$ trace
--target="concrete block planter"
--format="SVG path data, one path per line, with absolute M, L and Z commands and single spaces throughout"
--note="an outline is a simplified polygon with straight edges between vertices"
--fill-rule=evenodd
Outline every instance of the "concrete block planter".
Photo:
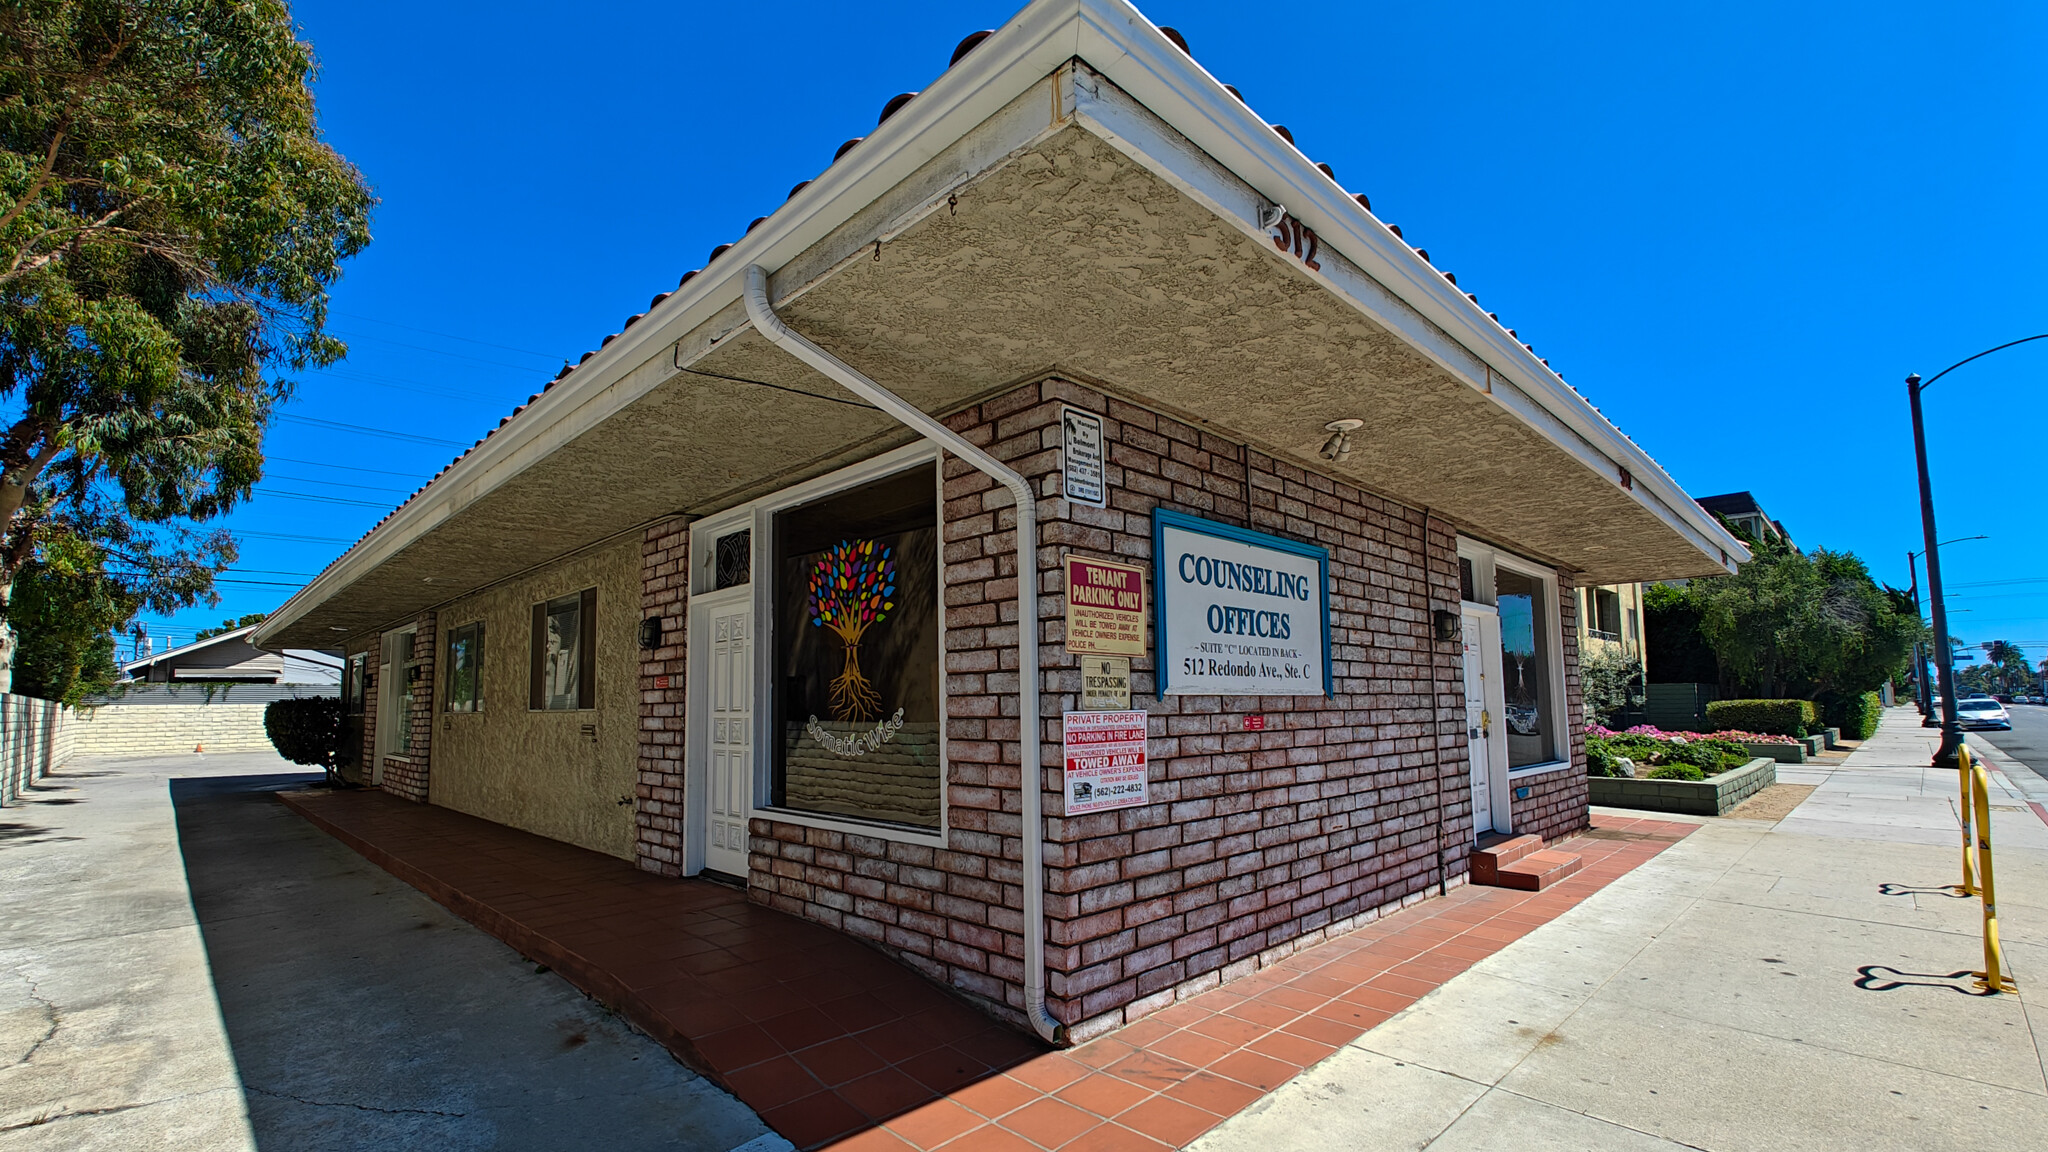
M 1742 766 L 1701 781 L 1603 777 L 1589 777 L 1591 803 L 1596 805 L 1709 816 L 1722 815 L 1776 780 L 1776 761 L 1760 756 Z
M 1827 750 L 1827 737 L 1823 735 L 1814 735 L 1803 738 L 1802 742 L 1810 755 L 1818 756 Z
M 1825 739 L 1825 750 L 1835 750 L 1840 746 L 1841 740 L 1840 728 L 1835 727 L 1827 727 L 1822 734 Z
M 1798 743 L 1753 743 L 1743 742 L 1743 747 L 1754 757 L 1768 758 L 1780 763 L 1802 764 L 1806 762 L 1806 745 Z

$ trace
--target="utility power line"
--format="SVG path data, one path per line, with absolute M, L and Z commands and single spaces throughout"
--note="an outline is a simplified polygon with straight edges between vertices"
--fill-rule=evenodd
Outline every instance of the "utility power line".
M 291 414 L 278 414 L 277 419 L 324 429 L 452 448 L 466 448 L 470 446 L 455 441 L 356 425 Z

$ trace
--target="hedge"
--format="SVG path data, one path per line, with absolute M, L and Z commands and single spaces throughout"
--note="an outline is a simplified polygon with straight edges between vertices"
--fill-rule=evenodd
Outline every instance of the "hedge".
M 1819 725 L 1814 703 L 1805 700 L 1753 699 L 1712 701 L 1707 705 L 1707 715 L 1712 726 L 1722 729 L 1734 729 L 1778 735 L 1801 737 L 1807 735 Z
M 334 779 L 343 742 L 344 725 L 341 701 L 336 697 L 308 697 L 276 700 L 266 707 L 264 717 L 265 733 L 281 756 L 294 763 L 320 766 L 327 772 L 330 782 Z
M 1881 698 L 1877 691 L 1835 700 L 1827 710 L 1827 719 L 1830 726 L 1838 728 L 1844 738 L 1858 740 L 1868 739 L 1875 734 L 1883 709 Z

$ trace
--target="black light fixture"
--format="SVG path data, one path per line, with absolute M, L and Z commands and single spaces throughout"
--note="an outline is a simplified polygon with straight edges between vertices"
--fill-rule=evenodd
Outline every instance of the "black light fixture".
M 1458 612 L 1445 609 L 1439 609 L 1434 612 L 1435 631 L 1437 640 L 1445 642 L 1455 641 L 1461 638 L 1461 618 Z
M 638 637 L 639 647 L 644 650 L 651 650 L 661 646 L 663 635 L 662 617 L 658 616 L 644 618 L 640 623 Z

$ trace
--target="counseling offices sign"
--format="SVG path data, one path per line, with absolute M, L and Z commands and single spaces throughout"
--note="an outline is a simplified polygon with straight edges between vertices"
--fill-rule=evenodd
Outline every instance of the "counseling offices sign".
M 1328 554 L 1323 548 L 1165 510 L 1154 512 L 1154 548 L 1160 695 L 1330 695 L 1332 688 L 1329 649 Z

